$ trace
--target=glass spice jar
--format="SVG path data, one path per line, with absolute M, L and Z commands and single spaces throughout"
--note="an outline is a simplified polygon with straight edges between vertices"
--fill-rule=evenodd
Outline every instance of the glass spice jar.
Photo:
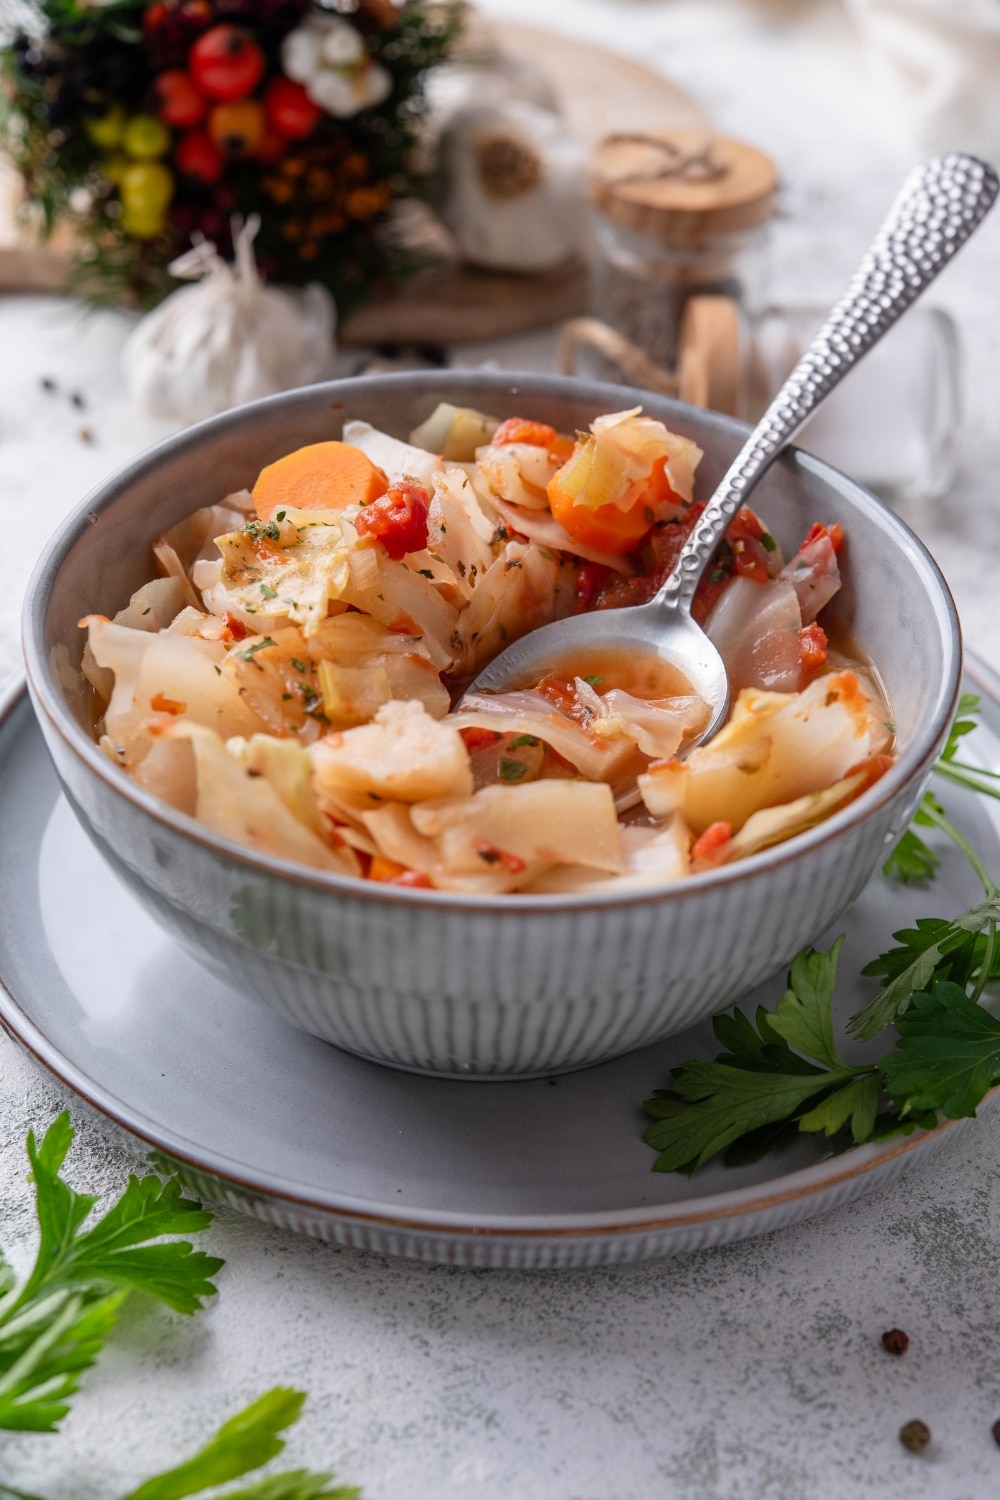
M 776 168 L 768 156 L 745 143 L 695 130 L 608 136 L 596 146 L 592 160 L 591 195 L 595 210 L 593 295 L 594 313 L 665 369 L 675 368 L 680 324 L 685 301 L 694 293 L 724 296 L 753 307 L 762 303 L 766 294 L 766 259 L 768 228 L 777 190 Z

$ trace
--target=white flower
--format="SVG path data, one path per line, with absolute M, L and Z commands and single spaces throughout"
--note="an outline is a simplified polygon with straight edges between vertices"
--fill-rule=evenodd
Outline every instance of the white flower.
M 342 20 L 332 19 L 328 24 L 326 32 L 321 44 L 321 52 L 323 60 L 332 67 L 344 68 L 353 66 L 366 55 L 361 35 L 351 26 Z
M 312 101 L 337 118 L 346 118 L 384 101 L 392 90 L 392 76 L 368 55 L 362 37 L 356 29 L 342 18 L 313 15 L 285 37 L 282 47 L 282 62 L 287 76 L 303 85 Z

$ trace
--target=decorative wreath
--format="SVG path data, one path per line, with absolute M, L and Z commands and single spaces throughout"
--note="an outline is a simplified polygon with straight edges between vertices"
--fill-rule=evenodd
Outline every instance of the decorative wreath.
M 258 264 L 265 278 L 296 285 L 318 280 L 330 288 L 343 313 L 407 269 L 408 251 L 389 230 L 392 209 L 402 199 L 422 196 L 425 185 L 412 165 L 423 111 L 422 78 L 428 68 L 444 60 L 460 26 L 460 0 L 434 5 L 415 0 L 130 0 L 22 0 L 18 31 L 0 53 L 0 124 L 4 146 L 24 179 L 26 209 L 48 234 L 58 222 L 70 225 L 76 250 L 73 285 L 90 300 L 151 306 L 176 285 L 168 270 L 171 260 L 202 238 L 231 254 L 232 223 L 259 213 Z

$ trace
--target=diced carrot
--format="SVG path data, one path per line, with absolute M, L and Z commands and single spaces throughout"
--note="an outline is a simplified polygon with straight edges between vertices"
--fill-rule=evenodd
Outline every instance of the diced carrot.
M 253 498 L 260 519 L 268 520 L 281 505 L 303 509 L 341 509 L 352 505 L 367 504 L 385 493 L 388 483 L 385 475 L 360 449 L 339 441 L 328 441 L 303 447 L 285 456 L 262 470 L 253 489 Z
M 803 669 L 808 672 L 816 672 L 826 664 L 828 653 L 828 643 L 826 633 L 820 625 L 814 621 L 800 630 L 800 658 Z
M 559 481 L 565 469 L 560 469 L 548 483 L 547 492 L 551 513 L 569 535 L 588 546 L 612 555 L 620 555 L 631 551 L 649 531 L 655 517 L 649 505 L 633 503 L 625 509 L 611 503 L 593 508 L 579 503 L 562 488 Z
M 695 841 L 691 849 L 691 863 L 715 862 L 720 851 L 732 837 L 732 825 L 725 821 L 718 821 L 711 824 Z
M 431 882 L 425 874 L 377 854 L 372 856 L 368 874 L 369 879 L 376 882 L 413 888 L 431 888 Z

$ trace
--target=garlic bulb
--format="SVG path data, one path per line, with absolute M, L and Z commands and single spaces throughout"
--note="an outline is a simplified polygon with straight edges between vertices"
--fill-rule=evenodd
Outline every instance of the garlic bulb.
M 442 216 L 466 261 L 486 268 L 527 272 L 548 270 L 562 263 L 582 247 L 587 228 L 586 155 L 582 141 L 554 114 L 522 100 L 493 105 L 470 106 L 457 112 L 442 137 L 440 162 L 444 183 Z
M 332 360 L 335 313 L 332 299 L 324 287 L 311 284 L 301 292 L 265 286 L 257 274 L 251 245 L 260 223 L 254 216 L 235 238 L 236 266 L 225 263 L 212 245 L 204 242 L 171 264 L 170 271 L 178 277 L 201 278 L 199 284 L 176 291 L 138 323 L 123 350 L 123 370 L 130 395 L 151 414 L 188 423 L 245 402 L 322 378 Z

